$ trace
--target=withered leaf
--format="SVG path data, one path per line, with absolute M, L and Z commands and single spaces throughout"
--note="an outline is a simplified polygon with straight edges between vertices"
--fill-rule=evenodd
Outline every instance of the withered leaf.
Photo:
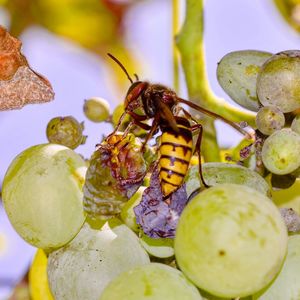
M 42 103 L 53 100 L 54 96 L 54 93 L 51 85 L 47 79 L 35 72 L 30 68 L 26 59 L 21 52 L 21 47 L 22 43 L 17 39 L 11 36 L 4 27 L 0 26 L 0 110 L 18 109 L 22 108 L 25 104 Z
M 178 221 L 181 214 L 188 201 L 187 192 L 186 194 L 185 183 L 179 189 L 172 193 L 170 197 L 164 201 L 162 192 L 160 186 L 159 176 L 157 166 L 153 173 L 152 173 L 150 185 L 144 192 L 141 201 L 138 206 L 134 207 L 134 211 L 136 216 L 136 220 L 145 234 L 152 238 L 174 238 Z

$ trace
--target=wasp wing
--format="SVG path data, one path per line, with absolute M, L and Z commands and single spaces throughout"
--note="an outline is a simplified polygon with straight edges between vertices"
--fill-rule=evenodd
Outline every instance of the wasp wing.
M 175 132 L 179 132 L 178 126 L 174 116 L 170 108 L 164 103 L 160 101 L 158 102 L 159 106 L 159 112 L 162 119 L 166 120 L 170 126 Z

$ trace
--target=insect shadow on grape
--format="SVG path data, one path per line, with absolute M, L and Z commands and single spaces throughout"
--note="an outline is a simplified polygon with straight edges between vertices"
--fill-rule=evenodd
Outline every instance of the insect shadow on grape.
M 190 101 L 178 97 L 176 93 L 167 87 L 160 84 L 154 84 L 144 81 L 140 81 L 137 75 L 135 74 L 136 81 L 133 81 L 123 64 L 113 55 L 108 53 L 108 56 L 116 62 L 124 72 L 131 83 L 125 98 L 124 105 L 124 111 L 119 119 L 118 123 L 113 131 L 107 138 L 108 139 L 116 134 L 119 130 L 126 115 L 130 115 L 131 119 L 124 131 L 123 137 L 126 137 L 131 131 L 134 125 L 140 127 L 148 132 L 143 142 L 141 150 L 143 153 L 147 144 L 152 137 L 159 131 L 161 132 L 160 138 L 159 157 L 155 167 L 151 168 L 158 173 L 158 181 L 152 180 L 150 184 L 154 184 L 154 187 L 160 186 L 162 197 L 160 201 L 163 201 L 170 206 L 174 200 L 175 194 L 183 186 L 184 178 L 188 170 L 192 156 L 197 154 L 199 162 L 200 188 L 193 193 L 193 197 L 202 189 L 208 187 L 203 177 L 201 159 L 201 143 L 203 131 L 202 125 L 185 109 L 179 104 L 184 104 L 194 109 L 215 119 L 221 120 L 237 130 L 249 138 L 249 134 L 239 125 L 226 119 L 221 116 L 202 107 Z M 193 138 L 194 133 L 198 136 L 194 145 Z M 143 113 L 137 113 L 138 108 Z M 145 123 L 152 120 L 152 124 Z

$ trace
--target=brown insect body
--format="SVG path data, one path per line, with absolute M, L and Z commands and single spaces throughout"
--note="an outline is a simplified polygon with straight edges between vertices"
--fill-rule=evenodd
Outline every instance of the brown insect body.
M 204 186 L 207 186 L 202 176 L 200 148 L 203 128 L 183 107 L 179 106 L 180 103 L 186 104 L 202 113 L 223 121 L 238 130 L 243 134 L 247 133 L 236 124 L 204 108 L 197 105 L 192 102 L 178 97 L 174 91 L 160 84 L 153 84 L 143 81 L 139 81 L 135 74 L 137 81 L 133 82 L 124 66 L 112 55 L 108 54 L 123 70 L 132 84 L 128 90 L 124 103 L 125 110 L 121 117 L 115 129 L 111 135 L 117 132 L 126 114 L 130 115 L 132 119 L 125 131 L 124 135 L 128 134 L 130 128 L 134 125 L 138 126 L 148 131 L 148 133 L 143 144 L 143 148 L 159 128 L 161 132 L 161 142 L 159 150 L 159 159 L 158 163 L 159 169 L 159 174 L 163 196 L 166 198 L 180 187 L 188 170 L 189 163 L 193 154 L 197 153 L 199 160 L 199 170 L 200 178 Z M 193 131 L 199 131 L 197 141 L 193 150 Z M 142 108 L 144 115 L 138 114 L 134 111 Z M 143 122 L 153 119 L 151 126 Z M 192 126 L 190 121 L 194 123 Z

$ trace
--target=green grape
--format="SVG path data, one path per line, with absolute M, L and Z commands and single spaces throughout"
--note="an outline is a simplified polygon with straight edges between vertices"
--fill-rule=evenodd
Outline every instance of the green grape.
M 109 282 L 122 272 L 127 271 L 137 266 L 151 263 L 145 250 L 141 246 L 137 237 L 128 227 L 115 220 L 111 220 L 104 224 L 101 229 L 97 228 L 93 229 L 87 222 L 83 227 L 79 233 L 70 244 L 50 254 L 48 260 L 48 273 L 49 285 L 53 295 L 56 300 L 81 300 L 85 299 L 92 300 L 99 300 L 103 290 Z
M 266 135 L 270 135 L 276 131 L 281 129 L 284 127 L 285 123 L 285 118 L 283 112 L 278 108 L 274 106 L 265 106 L 260 108 L 256 116 L 256 123 L 258 130 L 262 133 Z
M 116 127 L 122 114 L 124 113 L 124 104 L 119 104 L 114 110 L 112 116 L 112 122 L 114 127 Z M 124 118 L 123 123 L 128 124 L 129 120 L 130 120 L 130 116 L 128 115 Z M 120 128 L 120 130 L 124 129 L 125 128 Z
M 140 243 L 149 254 L 155 257 L 162 258 L 166 258 L 174 256 L 173 239 L 163 238 L 151 238 L 146 235 L 142 235 L 140 239 Z
M 247 186 L 232 184 L 220 184 L 202 192 L 192 199 L 184 209 L 179 221 L 176 233 L 174 246 L 177 263 L 184 274 L 195 284 L 200 288 L 218 297 L 232 298 L 248 296 L 260 290 L 270 283 L 279 271 L 285 256 L 287 245 L 287 229 L 277 208 L 268 197 Z
M 217 72 L 217 77 L 221 86 L 224 90 L 235 102 L 248 109 L 254 111 L 258 111 L 260 106 L 256 92 L 256 78 L 261 65 L 273 54 L 265 52 L 248 50 L 246 51 L 240 51 L 232 52 L 224 56 L 218 65 Z
M 294 300 L 299 299 L 300 291 L 300 278 L 299 274 L 300 266 L 300 235 L 289 236 L 288 245 L 288 250 L 287 255 L 282 268 L 279 274 L 276 278 L 268 287 L 261 291 L 257 294 L 253 296 L 253 300 L 290 300 Z
M 300 134 L 300 115 L 297 115 L 293 120 L 291 125 L 291 129 L 299 134 Z
M 123 273 L 113 280 L 105 289 L 100 299 L 98 300 L 118 300 L 122 299 L 131 300 L 201 300 L 202 298 L 196 287 L 189 282 L 179 270 L 160 263 L 152 263 L 144 266 L 137 267 L 129 271 Z
M 12 225 L 22 238 L 36 247 L 44 249 L 57 248 L 62 246 L 68 242 L 77 234 L 85 220 L 82 202 L 82 191 L 86 170 L 86 166 L 84 160 L 72 150 L 64 146 L 53 144 L 43 144 L 28 148 L 17 156 L 10 165 L 4 178 L 2 196 L 5 209 Z
M 86 117 L 90 120 L 94 122 L 102 122 L 108 119 L 109 117 L 109 104 L 105 99 L 97 97 L 94 97 L 84 101 L 84 103 L 83 110 Z
M 257 78 L 257 94 L 260 102 L 265 106 L 270 106 L 270 105 L 278 107 L 282 112 L 287 113 L 300 108 L 300 88 L 299 84 L 300 78 L 300 51 L 296 50 L 290 50 L 278 53 L 274 55 L 265 62 L 260 71 Z
M 139 227 L 136 222 L 136 217 L 133 208 L 139 204 L 142 198 L 142 195 L 146 187 L 142 186 L 137 191 L 124 205 L 122 208 L 120 216 L 123 222 L 131 229 L 136 232 L 140 231 L 139 230 Z
M 300 165 L 300 135 L 296 133 L 289 129 L 282 129 L 275 132 L 266 139 L 263 145 L 262 150 L 262 159 L 263 163 L 268 170 L 273 173 L 279 175 L 283 175 L 288 174 L 296 170 Z
M 256 172 L 242 166 L 228 163 L 211 162 L 202 164 L 202 170 L 205 181 L 209 186 L 213 186 L 217 184 L 227 183 L 231 183 L 249 186 L 266 195 L 269 196 L 271 192 L 268 184 L 265 179 Z M 185 180 L 186 184 L 186 189 L 188 196 L 200 186 L 199 171 L 198 165 L 195 165 L 190 168 L 188 172 Z
M 68 147 L 72 149 L 76 148 L 80 145 L 85 143 L 86 137 L 82 135 L 84 127 L 83 123 L 79 123 L 74 117 L 70 116 L 64 117 L 56 117 L 50 120 L 47 126 L 46 133 L 48 139 L 50 143 L 60 144 Z

